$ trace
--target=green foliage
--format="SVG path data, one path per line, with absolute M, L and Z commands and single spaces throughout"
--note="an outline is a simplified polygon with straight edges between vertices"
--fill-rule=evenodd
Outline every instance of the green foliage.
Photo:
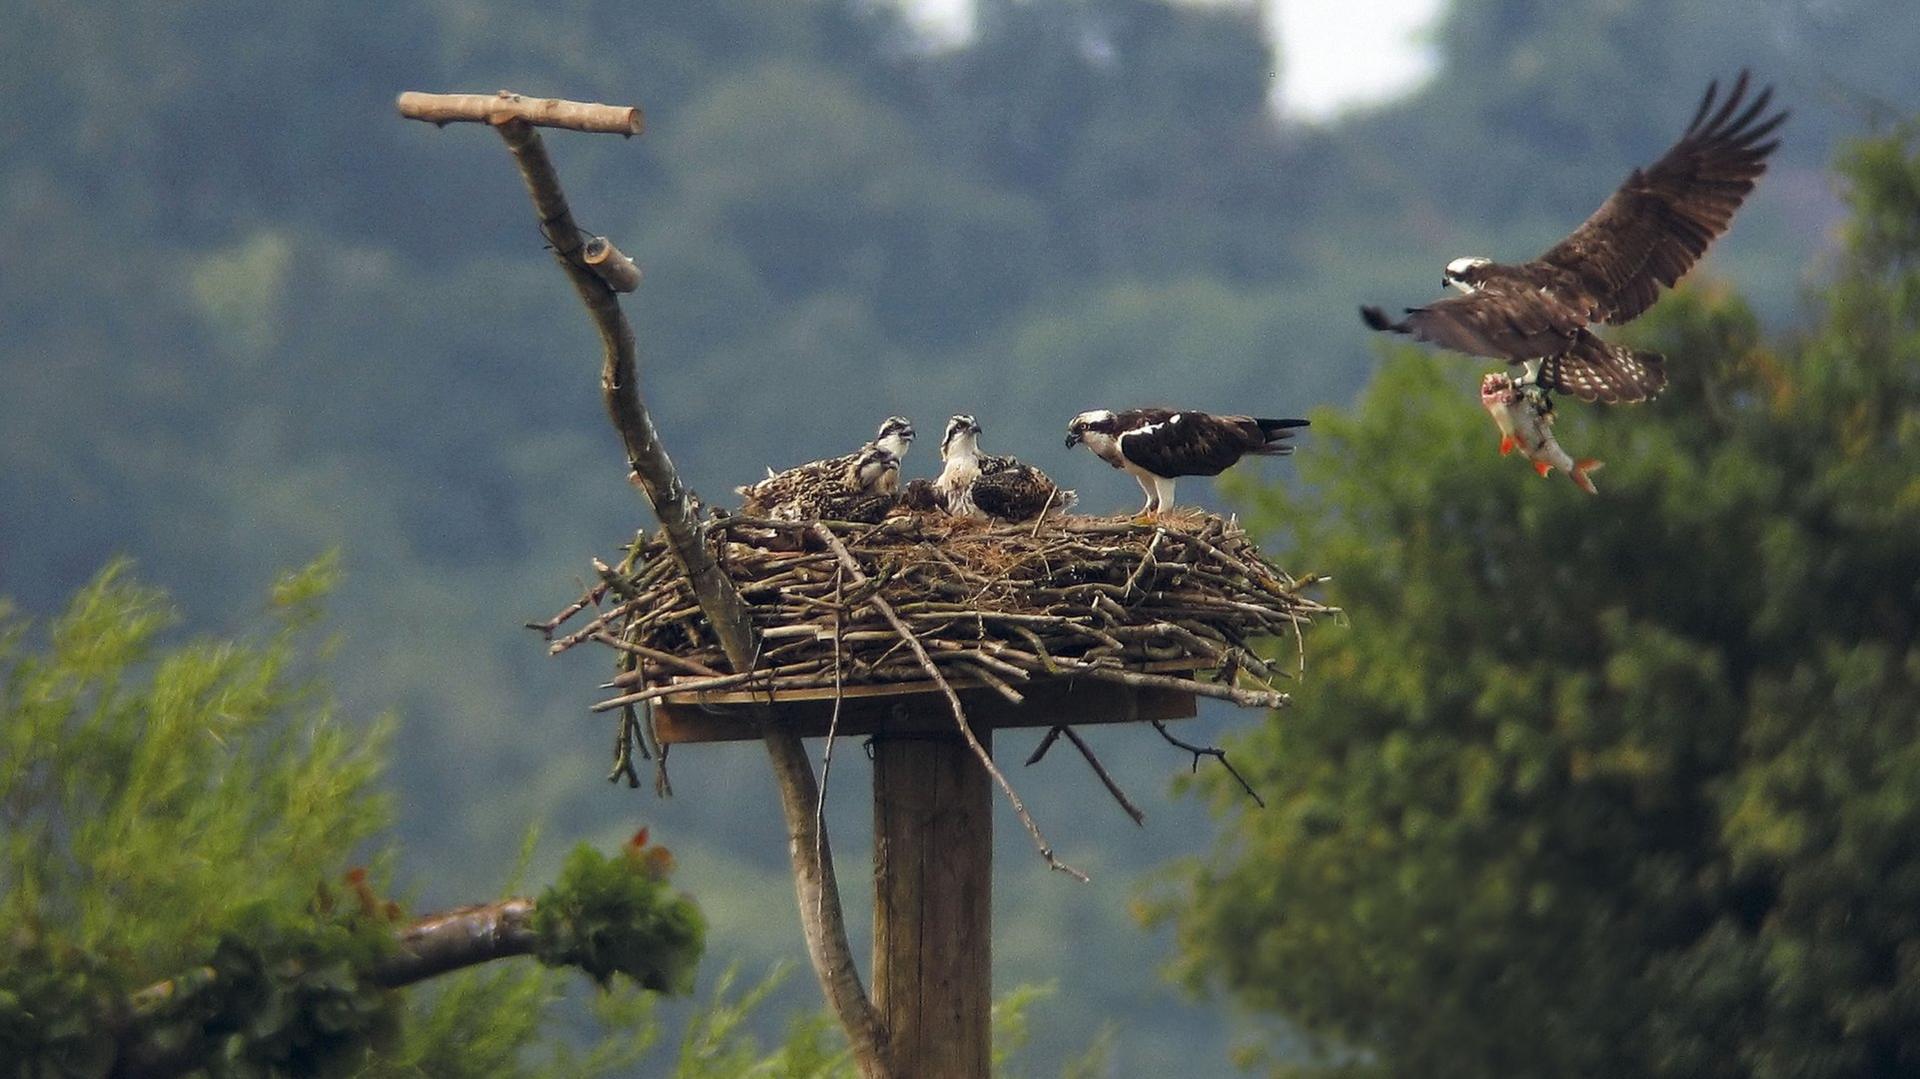
M 748 1022 L 791 972 L 789 967 L 777 967 L 764 980 L 733 997 L 739 967 L 733 964 L 720 975 L 708 1003 L 688 1022 L 681 1043 L 673 1079 L 733 1079 L 737 1077 L 763 1077 L 767 1079 L 835 1079 L 856 1074 L 839 1026 L 824 1012 L 803 1013 L 791 1018 L 784 1040 L 769 1053 L 762 1052 Z
M 0 945 L 0 1077 L 32 1076 L 50 1079 L 87 1079 L 105 1074 L 113 1062 L 114 1044 L 101 1036 L 102 1020 L 125 1006 L 126 984 L 109 960 L 69 946 L 56 944 L 35 933 L 19 932 Z
M 273 901 L 261 900 L 239 909 L 221 936 L 205 969 L 176 980 L 177 990 L 150 1013 L 142 1009 L 139 1020 L 147 1042 L 167 1052 L 187 1052 L 214 1076 L 341 1076 L 357 1073 L 370 1052 L 389 1047 L 396 1039 L 400 1013 L 400 995 L 379 986 L 371 976 L 376 963 L 395 949 L 392 923 L 363 911 L 286 910 Z
M 46 629 L 44 647 L 29 647 L 25 620 L 7 614 L 0 623 L 0 796 L 0 915 L 13 929 L 0 942 L 0 1076 L 100 1076 L 112 1064 L 117 1031 L 137 1061 L 194 1060 L 215 1075 L 511 1076 L 535 1074 L 542 1054 L 564 1075 L 604 1075 L 630 1065 L 657 1039 L 648 995 L 611 992 L 595 1008 L 616 1032 L 576 1048 L 534 1052 L 553 1022 L 565 973 L 538 969 L 460 974 L 405 996 L 379 987 L 369 973 L 392 948 L 397 906 L 377 900 L 363 870 L 350 872 L 345 899 L 317 887 L 388 828 L 388 801 L 373 787 L 382 763 L 383 727 L 351 732 L 337 722 L 303 655 L 338 567 L 326 558 L 276 584 L 263 639 L 164 641 L 176 618 L 163 594 L 132 582 L 122 564 L 101 573 Z M 670 858 L 640 841 L 613 859 L 578 851 L 542 902 L 542 959 L 584 968 L 603 982 L 618 971 L 651 989 L 689 990 L 703 927 L 697 908 L 664 884 Z
M 658 992 L 687 993 L 692 989 L 695 970 L 704 945 L 705 921 L 691 901 L 671 890 L 665 879 L 672 860 L 663 847 L 648 847 L 644 829 L 617 856 L 607 857 L 583 843 L 571 853 L 557 882 L 539 898 L 533 919 L 539 959 L 549 965 L 579 967 L 604 987 L 615 973 L 626 975 L 642 987 Z
M 282 583 L 273 613 L 279 624 L 256 640 L 202 640 L 163 646 L 160 635 L 177 620 L 163 594 L 130 581 L 123 563 L 104 571 L 47 627 L 45 651 L 23 650 L 24 621 L 0 626 L 0 812 L 6 826 L 0 853 L 0 916 L 11 924 L 43 925 L 89 953 L 124 955 L 129 979 L 157 980 L 202 960 L 239 910 L 263 899 L 303 910 L 317 882 L 337 874 L 346 858 L 388 824 L 387 799 L 374 789 L 388 728 L 350 730 L 335 719 L 329 702 L 300 662 L 301 630 L 327 571 L 326 563 Z
M 1658 402 L 1629 410 L 1566 406 L 1559 434 L 1571 451 L 1609 457 L 1598 499 L 1497 457 L 1458 358 L 1398 351 L 1353 412 L 1320 411 L 1303 493 L 1253 492 L 1257 522 L 1290 528 L 1313 567 L 1332 571 L 1352 629 L 1320 631 L 1311 643 L 1308 691 L 1238 747 L 1243 767 L 1273 802 L 1264 814 L 1239 808 L 1231 782 L 1201 779 L 1232 830 L 1213 857 L 1188 867 L 1160 911 L 1179 920 L 1185 978 L 1288 1016 L 1317 1037 L 1331 1071 L 1359 1075 L 1857 1076 L 1910 1074 L 1920 1057 L 1920 969 L 1910 962 L 1920 898 L 1920 552 L 1920 157 L 1910 139 L 1863 143 L 1846 158 L 1853 223 L 1817 329 L 1804 338 L 1764 344 L 1743 304 L 1707 286 L 1667 299 L 1639 335 L 1668 354 L 1674 385 Z
M 1085 406 L 1152 403 L 1284 411 L 1351 398 L 1371 369 L 1352 303 L 1416 301 L 1449 256 L 1537 252 L 1671 137 L 1706 76 L 1752 64 L 1795 110 L 1778 162 L 1714 259 L 1779 326 L 1832 221 L 1816 165 L 1881 102 L 1920 101 L 1920 7 L 1909 0 L 1451 0 L 1434 32 L 1442 74 L 1404 100 L 1321 127 L 1272 123 L 1263 106 L 1294 43 L 1268 47 L 1251 5 L 1147 0 L 990 0 L 969 43 L 931 50 L 905 33 L 896 5 L 857 0 L 673 0 L 532 7 L 496 0 L 368 6 L 124 0 L 104 19 L 85 4 L 14 4 L 0 41 L 0 90 L 37 106 L 14 120 L 0 165 L 0 227 L 14 256 L 0 263 L 0 590 L 48 617 L 107 560 L 127 552 L 186 599 L 196 625 L 256 610 L 255 581 L 334 545 L 348 552 L 336 670 L 349 714 L 401 713 L 391 789 L 407 792 L 409 867 L 440 896 L 496 889 L 499 845 L 537 815 L 572 835 L 624 829 L 631 807 L 581 775 L 605 736 L 578 721 L 579 688 L 601 671 L 546 657 L 509 625 L 550 611 L 587 554 L 629 534 L 641 516 L 600 410 L 594 341 L 548 258 L 497 139 L 392 119 L 396 88 L 510 87 L 646 106 L 649 134 L 633 141 L 555 133 L 549 141 L 582 222 L 642 258 L 648 281 L 626 304 L 641 338 L 643 385 L 688 481 L 714 502 L 765 466 L 842 451 L 891 411 L 913 415 L 924 434 L 909 469 L 929 468 L 928 429 L 953 410 L 980 414 L 993 444 L 1052 468 L 1097 510 L 1129 508 L 1132 489 L 1094 459 L 1057 448 L 1063 417 Z M 1167 1073 L 1224 1037 L 1223 1020 L 1154 990 L 1157 941 L 1127 931 L 1120 901 L 1047 896 L 1002 919 L 1020 979 L 1059 977 L 1064 1028 L 1115 1018 L 1131 1070 Z M 782 882 L 756 842 L 776 810 L 763 792 L 669 808 L 681 849 Z M 179 879 L 196 896 L 235 863 L 292 903 L 349 859 L 317 820 L 305 865 L 211 849 Z M 769 886 L 714 899 L 715 931 L 762 963 L 796 954 L 787 891 Z M 515 1017 L 450 1032 L 436 1067 L 501 1073 Z M 1117 881 L 1159 856 L 1094 818 L 1083 827 Z M 1127 742 L 1108 763 L 1148 777 L 1165 769 L 1157 747 Z M 186 918 L 176 955 L 203 954 L 221 909 Z M 559 990 L 537 969 L 501 984 L 547 1004 Z M 313 785 L 303 798 L 356 813 L 362 800 Z M 730 785 L 757 764 L 715 764 Z M 99 792 L 119 781 L 110 765 L 88 777 Z

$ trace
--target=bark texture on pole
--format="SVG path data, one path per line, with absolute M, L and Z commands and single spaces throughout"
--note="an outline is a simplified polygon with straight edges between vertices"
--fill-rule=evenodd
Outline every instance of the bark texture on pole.
M 874 739 L 875 866 L 874 985 L 876 1004 L 891 1035 L 888 1060 L 897 1076 L 988 1077 L 991 1063 L 991 780 L 966 743 L 956 736 Z
M 708 553 L 705 534 L 638 390 L 636 339 L 612 289 L 585 263 L 582 238 L 535 125 L 632 134 L 639 130 L 638 111 L 633 109 L 626 129 L 609 128 L 605 107 L 558 101 L 534 110 L 506 111 L 486 96 L 407 94 L 399 99 L 401 115 L 430 122 L 477 121 L 493 124 L 513 154 L 555 257 L 586 308 L 603 342 L 602 390 L 609 417 L 623 443 L 633 479 L 651 505 L 728 660 L 737 673 L 753 669 L 759 644 L 737 589 Z M 885 1034 L 853 962 L 829 847 L 814 818 L 819 792 L 812 765 L 797 734 L 768 721 L 761 728 L 786 819 L 797 901 L 810 957 L 826 997 L 848 1035 L 856 1063 L 868 1079 L 893 1075 L 884 1062 Z M 526 103 L 504 90 L 497 98 Z M 463 96 L 478 101 L 452 102 Z

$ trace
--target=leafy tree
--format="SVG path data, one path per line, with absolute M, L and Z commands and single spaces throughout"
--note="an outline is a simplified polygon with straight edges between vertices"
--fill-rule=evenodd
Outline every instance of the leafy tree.
M 540 1060 L 529 1052 L 560 999 L 560 972 L 535 969 L 466 974 L 402 1004 L 393 975 L 400 904 L 377 896 L 372 880 L 390 877 L 389 800 L 377 791 L 387 728 L 355 731 L 337 721 L 304 656 L 333 565 L 325 561 L 283 580 L 273 592 L 273 629 L 244 639 L 162 643 L 173 617 L 164 595 L 130 582 L 122 565 L 107 569 L 48 628 L 44 651 L 25 647 L 26 623 L 0 608 L 0 818 L 6 822 L 0 878 L 0 1075 L 91 1076 L 116 1068 L 167 1075 L 198 1067 L 220 1075 L 411 1075 L 532 1075 Z M 603 996 L 602 1017 L 625 1028 L 584 1052 L 547 1053 L 556 1074 L 601 1074 L 635 1060 L 654 1039 L 649 992 L 689 992 L 704 930 L 699 911 L 664 883 L 672 858 L 640 834 L 618 857 L 579 848 L 528 919 L 532 953 L 551 966 L 578 966 L 606 987 L 616 973 L 628 983 Z M 354 857 L 371 857 L 375 872 L 354 868 L 342 890 L 326 885 Z
M 1230 819 L 1230 834 L 1160 905 L 1179 924 L 1185 979 L 1289 1017 L 1317 1039 L 1330 1070 L 1355 1075 L 1897 1076 L 1920 1065 L 1920 572 L 1920 141 L 1911 134 L 1856 144 L 1843 159 L 1852 221 L 1816 327 L 1804 337 L 1765 342 L 1741 301 L 1708 285 L 1668 298 L 1640 338 L 1668 353 L 1674 384 L 1659 402 L 1635 409 L 1564 408 L 1560 437 L 1575 453 L 1606 451 L 1598 499 L 1498 458 L 1458 358 L 1399 350 L 1353 412 L 1322 411 L 1302 493 L 1250 491 L 1258 523 L 1293 530 L 1300 551 L 1331 573 L 1352 629 L 1317 633 L 1305 692 L 1239 747 L 1272 808 L 1247 812 L 1217 778 L 1202 781 Z

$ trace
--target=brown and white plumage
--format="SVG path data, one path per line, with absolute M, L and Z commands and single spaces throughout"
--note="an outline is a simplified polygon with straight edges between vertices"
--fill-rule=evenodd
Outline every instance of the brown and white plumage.
M 1603 341 L 1588 328 L 1593 324 L 1622 324 L 1640 315 L 1685 274 L 1727 228 L 1779 142 L 1770 137 L 1789 116 L 1785 110 L 1766 115 L 1773 91 L 1769 86 L 1747 101 L 1748 75 L 1744 70 L 1722 102 L 1711 83 L 1685 133 L 1656 163 L 1636 171 L 1574 232 L 1532 262 L 1508 266 L 1482 258 L 1455 259 L 1447 268 L 1442 283 L 1466 293 L 1412 309 L 1396 322 L 1374 307 L 1361 307 L 1362 317 L 1372 329 L 1401 333 L 1457 351 L 1537 365 L 1536 384 L 1590 401 L 1638 402 L 1657 394 L 1666 381 L 1663 357 Z
M 1038 468 L 1007 456 L 982 454 L 978 448 L 979 425 L 970 414 L 951 417 L 942 442 L 943 471 L 932 487 L 950 514 L 1017 522 L 1066 512 L 1077 502 L 1076 492 L 1060 488 Z
M 1293 449 L 1290 442 L 1295 430 L 1309 425 L 1305 419 L 1272 419 L 1238 415 L 1220 416 L 1198 411 L 1149 408 L 1122 411 L 1094 410 L 1078 414 L 1068 425 L 1067 447 L 1083 443 L 1105 462 L 1134 476 L 1148 498 L 1141 513 L 1163 512 L 1173 508 L 1174 480 L 1182 475 L 1215 476 L 1248 455 L 1269 456 L 1289 455 Z
M 915 436 L 911 423 L 904 417 L 887 418 L 879 427 L 875 439 L 853 452 L 796 466 L 777 473 L 769 469 L 766 479 L 734 489 L 743 499 L 743 512 L 760 516 L 789 516 L 774 511 L 781 507 L 795 507 L 804 503 L 817 506 L 826 493 L 847 485 L 848 472 L 864 461 L 874 482 L 888 484 L 883 491 L 854 487 L 862 493 L 892 494 L 897 487 L 899 464 Z M 890 480 L 884 470 L 874 472 L 876 458 L 868 456 L 875 450 L 883 450 L 893 462 Z M 819 513 L 801 513 L 796 517 L 819 517 Z
M 786 520 L 810 520 L 879 521 L 898 501 L 899 458 L 883 447 L 874 445 L 850 455 L 788 470 L 741 490 L 745 497 L 742 513 Z M 825 467 L 843 459 L 849 462 L 841 469 Z

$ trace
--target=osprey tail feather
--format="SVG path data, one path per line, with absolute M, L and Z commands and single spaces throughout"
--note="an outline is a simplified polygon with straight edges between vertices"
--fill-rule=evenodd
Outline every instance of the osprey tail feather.
M 1262 444 L 1252 448 L 1249 452 L 1259 455 L 1286 455 L 1292 453 L 1294 448 L 1289 442 L 1294 429 L 1309 427 L 1309 421 L 1304 419 L 1254 418 L 1252 422 L 1256 425 L 1263 440 Z

